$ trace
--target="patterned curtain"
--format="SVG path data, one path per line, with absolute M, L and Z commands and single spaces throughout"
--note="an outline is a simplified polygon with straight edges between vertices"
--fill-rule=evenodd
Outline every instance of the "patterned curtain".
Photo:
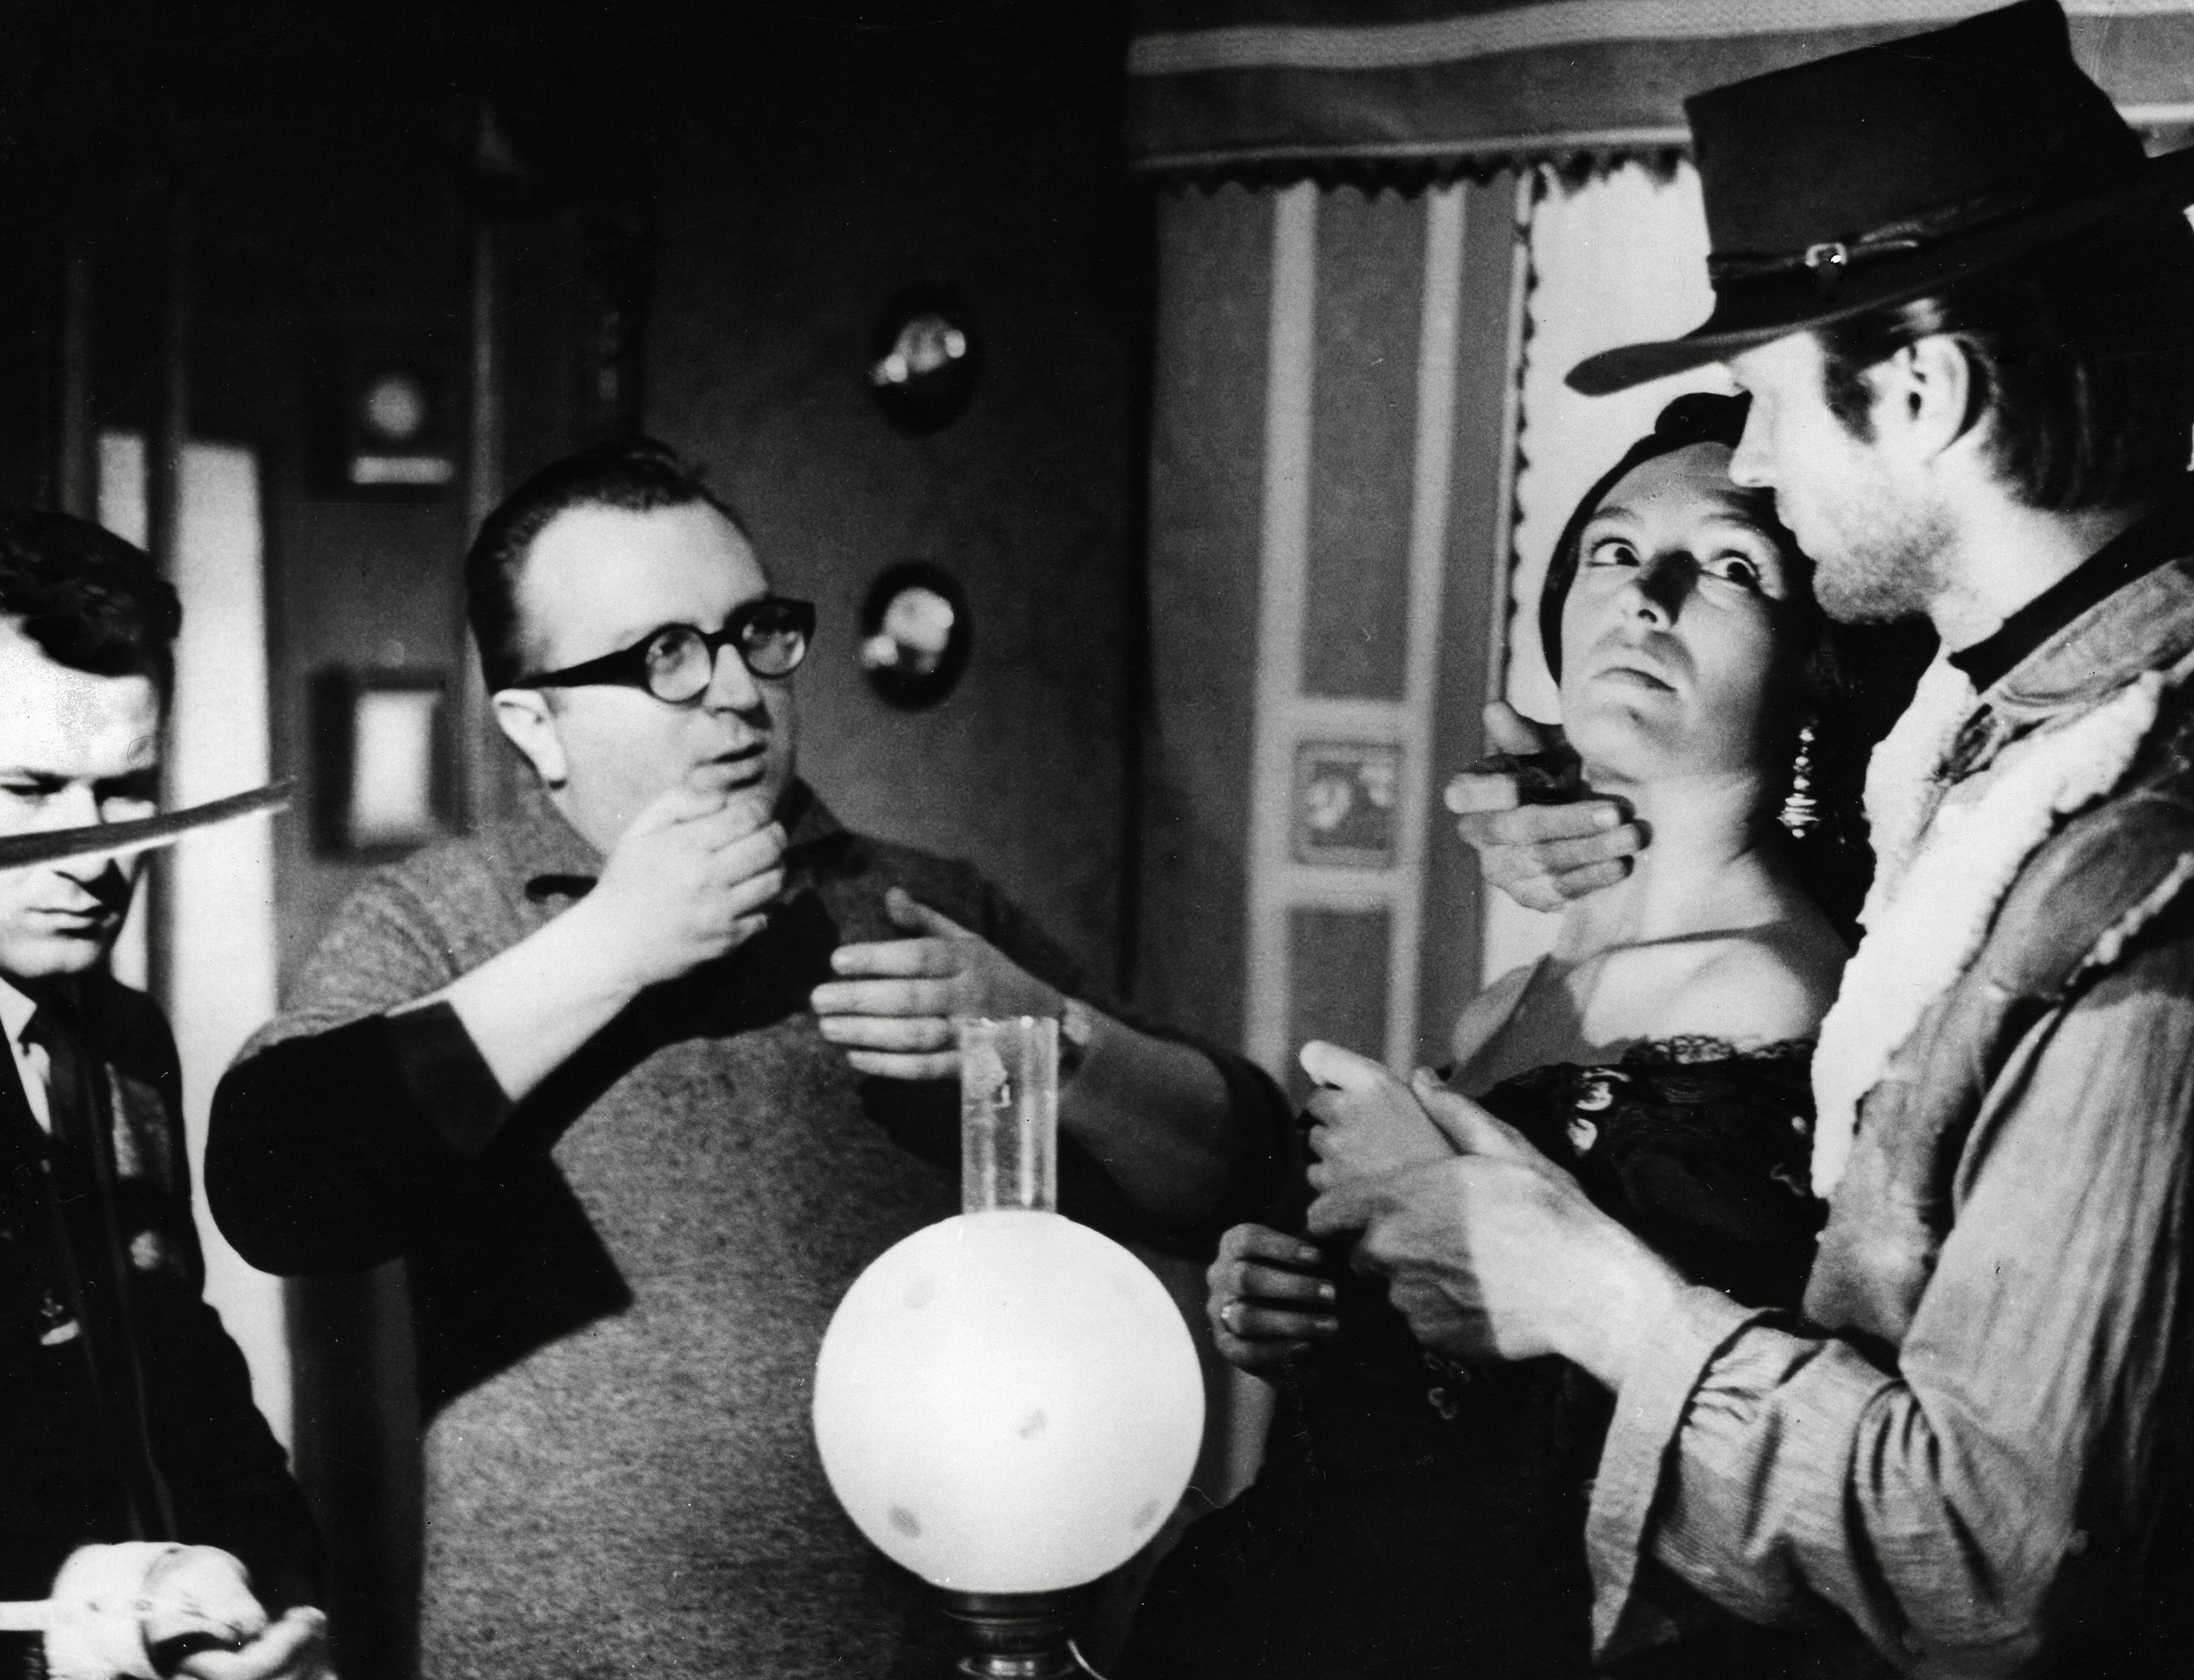
M 1127 143 L 1131 168 L 1151 175 L 1267 181 L 1307 178 L 1407 186 L 1488 173 L 1505 164 L 1637 153 L 1683 144 L 1682 99 L 1693 91 L 1990 9 L 2002 0 L 1139 0 L 1128 63 Z M 2184 124 L 2194 112 L 2186 67 L 2194 64 L 2194 0 L 2063 0 L 2081 61 L 2139 123 Z

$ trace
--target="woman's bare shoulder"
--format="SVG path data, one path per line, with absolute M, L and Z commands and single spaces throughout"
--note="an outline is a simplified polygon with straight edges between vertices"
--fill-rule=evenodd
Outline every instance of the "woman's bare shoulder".
M 1731 936 L 1668 993 L 1657 1011 L 1652 1037 L 1709 1034 L 1743 1046 L 1814 1036 L 1835 998 L 1848 951 L 1824 919 L 1802 918 Z
M 1494 981 L 1463 1007 L 1457 1018 L 1450 1044 L 1450 1055 L 1458 1070 L 1467 1065 L 1512 1017 L 1519 998 L 1530 983 L 1537 964 L 1525 964 L 1510 970 Z

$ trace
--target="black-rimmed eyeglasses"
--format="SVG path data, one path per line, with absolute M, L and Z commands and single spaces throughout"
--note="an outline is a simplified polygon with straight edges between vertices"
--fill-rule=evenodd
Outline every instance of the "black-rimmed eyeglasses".
M 721 630 L 708 632 L 682 623 L 663 625 L 628 647 L 563 670 L 517 679 L 511 687 L 532 688 L 606 685 L 637 686 L 668 705 L 691 705 L 700 698 L 713 680 L 717 653 L 727 645 L 735 648 L 749 671 L 759 678 L 788 677 L 805 659 L 815 628 L 815 607 L 807 601 L 766 595 L 736 607 Z

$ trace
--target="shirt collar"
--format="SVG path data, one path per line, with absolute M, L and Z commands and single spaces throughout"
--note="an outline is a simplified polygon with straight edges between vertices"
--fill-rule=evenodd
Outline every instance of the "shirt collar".
M 2194 492 L 2184 480 L 2160 505 L 2122 532 L 2073 570 L 2006 618 L 1996 632 L 1979 642 L 1947 656 L 1949 662 L 1967 675 L 1977 693 L 1987 691 L 2059 631 L 2128 584 L 2194 548 Z
M 3 1027 L 8 1038 L 12 1043 L 21 1044 L 23 1033 L 39 1006 L 36 1000 L 27 996 L 3 978 L 0 978 L 0 1027 Z

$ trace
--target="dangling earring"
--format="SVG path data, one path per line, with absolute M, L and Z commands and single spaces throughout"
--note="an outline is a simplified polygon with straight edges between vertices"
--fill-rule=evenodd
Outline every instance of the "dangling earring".
M 1813 727 L 1810 722 L 1801 729 L 1790 782 L 1790 790 L 1778 815 L 1778 820 L 1794 837 L 1802 839 L 1818 824 L 1818 803 L 1812 794 L 1812 750 L 1815 737 Z

